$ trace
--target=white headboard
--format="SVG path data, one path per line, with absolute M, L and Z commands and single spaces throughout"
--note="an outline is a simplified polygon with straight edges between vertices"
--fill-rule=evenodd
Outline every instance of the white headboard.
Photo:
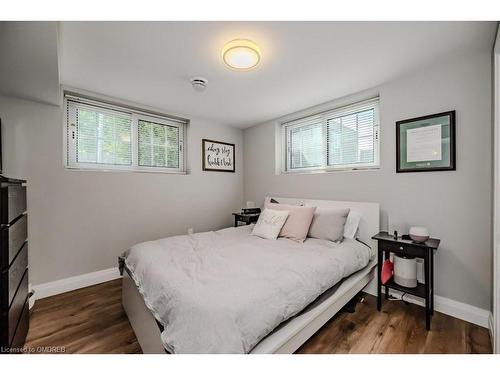
M 326 208 L 348 208 L 361 214 L 362 217 L 359 226 L 358 238 L 362 241 L 369 245 L 375 250 L 377 249 L 377 241 L 372 240 L 371 237 L 380 231 L 380 217 L 379 212 L 380 208 L 378 203 L 364 202 L 337 201 L 327 200 L 316 200 L 301 198 L 286 198 L 273 196 L 273 198 L 280 203 L 288 204 L 303 205 Z M 269 202 L 272 197 L 266 197 L 265 202 Z

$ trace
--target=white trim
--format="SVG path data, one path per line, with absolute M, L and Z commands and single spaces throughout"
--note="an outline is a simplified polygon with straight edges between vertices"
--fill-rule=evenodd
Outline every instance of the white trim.
M 475 306 L 456 301 L 448 298 L 435 295 L 434 299 L 435 305 L 435 311 L 478 325 L 482 327 L 489 328 L 490 311 L 479 308 Z M 404 301 L 422 306 L 426 305 L 425 304 L 424 300 L 418 297 L 405 294 Z M 365 292 L 375 296 L 377 296 L 376 283 L 371 282 L 364 290 Z M 391 289 L 390 294 L 395 297 L 400 298 L 402 294 L 401 292 Z M 432 320 L 431 322 L 431 331 L 432 329 Z
M 42 284 L 34 285 L 33 288 L 35 292 L 34 296 L 36 300 L 67 292 L 113 280 L 121 277 L 117 267 L 106 269 L 94 272 L 58 280 Z
M 493 184 L 493 282 L 493 293 L 492 298 L 493 302 L 492 311 L 492 327 L 495 327 L 492 331 L 493 353 L 500 353 L 500 196 L 497 191 L 500 187 L 500 32 L 497 26 L 497 33 L 494 48 L 494 57 L 493 62 L 494 66 L 493 79 L 493 105 L 494 109 L 493 113 L 494 123 L 493 134 L 494 138 L 493 171 L 493 175 L 494 179 Z
M 443 313 L 478 325 L 483 327 L 488 328 L 489 311 L 478 307 L 453 300 L 443 297 L 439 296 L 435 296 L 435 310 Z M 423 306 L 423 301 L 420 301 L 422 304 Z
M 495 339 L 495 330 L 494 317 L 492 312 L 489 313 L 488 323 L 489 325 L 490 339 L 492 346 L 493 349 L 495 345 L 494 341 Z

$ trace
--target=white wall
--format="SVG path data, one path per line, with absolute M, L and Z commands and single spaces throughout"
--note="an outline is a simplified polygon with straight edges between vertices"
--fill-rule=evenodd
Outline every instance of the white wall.
M 492 185 L 491 52 L 486 51 L 467 56 L 461 56 L 426 67 L 419 72 L 360 94 L 338 100 L 318 108 L 333 106 L 378 93 L 380 98 L 381 142 L 381 169 L 372 171 L 338 172 L 320 174 L 280 175 L 275 174 L 275 120 L 244 130 L 244 156 L 245 160 L 244 199 L 262 203 L 266 195 L 342 200 L 371 201 L 381 203 L 381 226 L 386 229 L 388 213 L 402 222 L 429 227 L 432 236 L 441 238 L 442 242 L 436 256 L 435 280 L 436 294 L 445 297 L 482 308 L 490 309 L 491 283 Z M 457 171 L 396 174 L 395 121 L 454 109 L 457 111 Z
M 198 231 L 202 231 L 226 227 L 232 224 L 231 212 L 241 207 L 243 190 L 242 131 L 192 118 L 188 132 L 188 156 L 191 174 L 185 175 L 127 172 L 100 172 L 68 170 L 63 167 L 63 134 L 61 108 L 13 98 L 0 97 L 0 115 L 2 125 L 4 176 L 28 179 L 28 195 L 30 258 L 30 281 L 34 285 L 116 266 L 118 255 L 132 245 L 140 242 L 177 234 L 185 234 L 189 226 Z M 201 170 L 201 138 L 207 138 L 236 143 L 236 173 L 205 172 Z

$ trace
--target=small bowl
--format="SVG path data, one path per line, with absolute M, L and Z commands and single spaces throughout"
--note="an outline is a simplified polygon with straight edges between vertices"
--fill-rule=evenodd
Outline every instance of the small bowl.
M 426 241 L 429 239 L 429 235 L 428 230 L 424 227 L 411 227 L 409 231 L 409 237 L 414 241 L 418 243 L 421 243 Z

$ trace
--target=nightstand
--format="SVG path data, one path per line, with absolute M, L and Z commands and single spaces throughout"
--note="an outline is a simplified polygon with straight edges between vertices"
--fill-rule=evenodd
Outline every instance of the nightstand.
M 434 259 L 433 261 L 434 253 L 438 248 L 440 241 L 439 239 L 430 238 L 426 241 L 422 243 L 417 243 L 410 239 L 409 236 L 405 235 L 396 239 L 391 235 L 386 232 L 381 232 L 371 238 L 378 241 L 378 255 L 377 276 L 378 280 L 377 291 L 377 308 L 380 312 L 382 303 L 382 286 L 384 286 L 386 299 L 388 298 L 390 288 L 405 293 L 423 298 L 425 300 L 426 322 L 426 328 L 430 331 L 431 317 L 434 311 Z M 381 278 L 382 267 L 384 260 L 389 259 L 390 252 L 400 255 L 404 255 L 423 259 L 424 263 L 425 285 L 419 282 L 415 288 L 406 287 L 396 284 L 392 277 L 386 284 L 382 285 Z
M 253 214 L 246 214 L 239 212 L 237 213 L 233 213 L 234 219 L 234 226 L 237 227 L 239 222 L 245 223 L 247 225 L 257 222 L 258 219 L 260 215 L 259 213 Z

